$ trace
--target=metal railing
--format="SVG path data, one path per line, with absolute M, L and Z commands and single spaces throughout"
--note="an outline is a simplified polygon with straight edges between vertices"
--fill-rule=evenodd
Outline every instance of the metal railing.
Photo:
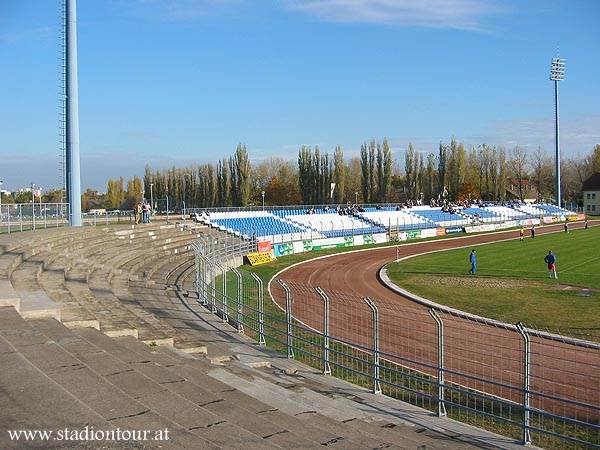
M 493 321 L 480 321 L 461 314 L 399 302 L 393 298 L 375 298 L 278 279 L 265 286 L 262 279 L 239 265 L 244 254 L 256 250 L 256 242 L 230 239 L 227 244 L 223 238 L 215 235 L 194 241 L 196 286 L 199 302 L 237 329 L 262 344 L 319 369 L 324 374 L 338 377 L 380 393 L 421 407 L 439 416 L 445 416 L 490 430 L 521 442 L 548 448 L 600 448 L 600 350 L 598 344 L 568 339 L 551 338 L 522 324 L 511 325 Z
M 0 233 L 8 233 L 51 228 L 56 228 L 68 225 L 68 203 L 25 203 L 11 204 L 3 203 L 0 207 Z M 82 222 L 84 226 L 93 226 L 106 225 L 114 223 L 133 223 L 134 219 L 133 211 L 98 211 L 100 212 L 82 213 Z

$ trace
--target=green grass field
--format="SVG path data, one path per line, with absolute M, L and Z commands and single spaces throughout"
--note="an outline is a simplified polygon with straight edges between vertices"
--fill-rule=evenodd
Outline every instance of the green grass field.
M 548 235 L 538 235 L 535 239 L 527 238 L 521 243 L 515 230 L 515 240 L 472 247 L 477 249 L 478 269 L 476 277 L 468 274 L 470 266 L 468 259 L 471 248 L 460 249 L 428 254 L 389 265 L 388 274 L 395 283 L 414 293 L 439 303 L 480 315 L 512 323 L 522 321 L 530 326 L 577 337 L 600 341 L 600 226 L 586 230 L 573 230 L 568 234 L 562 232 Z M 544 257 L 551 249 L 557 257 L 558 280 L 549 279 Z

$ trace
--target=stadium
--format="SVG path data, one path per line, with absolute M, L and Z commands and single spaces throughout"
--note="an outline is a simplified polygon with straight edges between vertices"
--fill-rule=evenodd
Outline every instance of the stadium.
M 417 447 L 424 445 L 433 448 L 516 447 L 525 442 L 545 448 L 597 447 L 600 350 L 596 335 L 564 335 L 544 323 L 507 323 L 491 309 L 484 315 L 453 307 L 452 300 L 441 294 L 426 298 L 393 281 L 395 266 L 408 272 L 441 276 L 449 266 L 418 259 L 445 256 L 455 269 L 448 274 L 474 281 L 467 273 L 470 248 L 480 249 L 479 281 L 502 278 L 484 257 L 488 246 L 539 244 L 544 251 L 551 239 L 573 239 L 566 246 L 588 248 L 597 238 L 594 220 L 584 228 L 583 216 L 548 204 L 478 206 L 444 213 L 440 208 L 376 205 L 333 209 L 328 206 L 196 210 L 145 226 L 100 221 L 81 228 L 63 228 L 60 221 L 22 233 L 19 226 L 2 235 L 2 306 L 2 331 L 4 387 L 27 391 L 27 397 L 8 395 L 4 422 L 15 425 L 33 415 L 44 429 L 69 422 L 70 428 L 171 429 L 170 445 L 177 447 L 312 447 L 323 445 L 345 448 Z M 587 272 L 569 293 L 572 301 L 597 301 L 593 249 Z M 553 242 L 559 256 L 559 280 L 569 277 L 566 250 Z M 520 242 L 519 229 L 538 227 L 536 238 Z M 527 279 L 527 270 L 508 276 Z M 476 284 L 470 303 L 478 304 Z M 594 329 L 594 319 L 588 310 L 589 329 Z M 543 262 L 535 276 L 545 277 Z M 578 296 L 587 285 L 591 296 Z M 538 249 L 533 259 L 544 261 Z M 41 386 L 43 397 L 30 383 Z
M 430 49 L 412 55 L 411 62 L 426 59 L 426 66 L 406 71 L 387 61 L 369 81 L 353 68 L 369 33 L 357 31 L 340 40 L 353 48 L 344 64 L 341 46 L 315 65 L 314 57 L 335 42 L 337 31 L 382 26 L 393 35 L 368 46 L 366 55 L 394 54 L 399 28 L 417 28 L 420 44 L 436 33 L 444 53 L 454 33 L 488 33 L 486 17 L 501 14 L 483 0 L 434 2 L 356 1 L 261 2 L 261 13 L 245 15 L 249 2 L 194 1 L 84 2 L 84 34 L 93 71 L 84 70 L 91 99 L 83 109 L 98 128 L 88 147 L 97 148 L 90 178 L 110 168 L 106 192 L 81 186 L 76 0 L 63 0 L 52 6 L 13 2 L 7 10 L 31 24 L 60 4 L 59 186 L 45 191 L 33 182 L 23 188 L 24 167 L 49 166 L 46 158 L 2 156 L 14 189 L 0 195 L 0 448 L 105 449 L 450 449 L 600 449 L 600 221 L 592 216 L 600 209 L 600 144 L 587 156 L 572 154 L 565 162 L 560 155 L 558 82 L 564 80 L 565 60 L 552 58 L 550 76 L 554 89 L 554 164 L 541 147 L 549 135 L 543 123 L 535 152 L 526 153 L 536 126 L 528 122 L 525 138 L 509 120 L 510 137 L 493 136 L 498 145 L 454 138 L 443 144 L 432 105 L 443 99 L 443 123 L 459 118 L 476 136 L 480 95 L 469 66 L 438 95 L 436 88 L 444 83 Z M 352 127 L 375 131 L 387 122 L 430 133 L 416 148 L 407 137 L 365 141 L 345 155 L 340 143 L 331 155 L 316 145 L 282 143 L 310 131 L 318 142 L 320 120 L 334 127 L 336 114 L 342 134 L 357 138 Z M 239 142 L 234 153 L 214 163 L 195 153 L 190 167 L 175 167 L 191 155 L 171 149 L 199 140 L 203 150 L 237 134 L 249 139 L 257 133 L 287 157 L 274 157 L 255 140 L 252 145 L 264 159 L 251 163 L 245 144 Z M 30 76 L 43 72 L 41 59 L 25 71 L 15 64 L 15 76 L 29 81 L 27 88 L 13 91 L 40 97 L 24 109 L 27 121 L 13 145 L 26 153 L 33 148 L 33 116 L 42 124 L 44 93 L 33 91 Z M 261 54 L 256 47 L 279 45 L 296 26 L 309 32 L 292 40 L 307 44 L 317 27 L 311 22 L 291 18 L 303 14 L 328 24 L 329 39 L 318 39 L 305 56 L 296 44 Z M 48 35 L 54 27 L 0 34 L 2 49 L 25 60 L 34 47 L 20 43 Z M 512 81 L 506 84 L 515 95 L 486 93 L 485 103 L 527 109 L 522 97 L 535 97 Z M 112 179 L 137 148 L 145 147 L 143 177 Z M 566 138 L 585 148 L 598 135 L 584 130 L 594 118 L 580 115 Z M 326 71 L 300 89 L 311 77 L 288 71 L 290 54 L 296 63 Z M 394 100 L 398 74 L 417 75 L 402 97 Z M 119 77 L 105 72 L 108 60 L 121 61 Z M 157 156 L 151 153 L 162 132 L 168 134 Z M 436 74 L 434 83 L 417 93 L 427 74 Z M 488 116 L 497 128 L 508 112 Z M 214 44 L 220 33 L 239 40 Z M 307 98 L 328 101 L 307 109 Z M 289 160 L 291 147 L 297 148 L 297 166 Z M 427 121 L 410 124 L 424 110 Z M 474 57 L 478 67 L 496 67 Z M 286 86 L 279 93 L 275 73 Z M 136 60 L 147 62 L 127 73 Z M 169 87 L 158 94 L 154 84 Z M 354 111 L 354 102 L 369 112 Z

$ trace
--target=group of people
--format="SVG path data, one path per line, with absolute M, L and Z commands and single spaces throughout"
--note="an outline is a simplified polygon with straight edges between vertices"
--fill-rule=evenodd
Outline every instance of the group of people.
M 348 215 L 350 216 L 360 212 L 366 212 L 363 208 L 356 204 L 352 204 L 348 203 L 346 206 L 340 205 L 336 205 L 335 212 L 340 215 Z M 312 215 L 317 213 L 317 210 L 313 207 L 306 211 L 306 214 Z M 327 205 L 323 209 L 324 212 L 328 212 L 333 209 Z M 380 205 L 376 209 L 381 209 Z
M 545 255 L 544 261 L 547 265 L 548 273 L 549 277 L 552 278 L 557 279 L 556 262 L 557 258 L 555 254 L 550 250 L 546 256 Z M 477 270 L 477 256 L 476 251 L 477 250 L 473 249 L 469 256 L 470 267 L 469 274 L 475 275 Z M 525 228 L 521 227 L 519 231 L 519 237 L 520 241 L 524 241 L 525 235 Z M 536 230 L 535 225 L 532 225 L 530 229 L 530 235 L 532 239 L 535 238 Z M 563 228 L 565 233 L 569 233 L 569 223 L 565 221 Z M 588 230 L 588 222 L 587 217 L 584 221 L 584 229 Z
M 526 228 L 522 227 L 521 228 L 519 231 L 520 241 L 524 241 L 525 233 L 525 229 Z M 534 224 L 532 224 L 530 230 L 530 235 L 532 239 L 535 238 L 536 229 Z
M 146 224 L 150 223 L 151 207 L 149 203 L 145 200 L 137 203 L 134 209 L 135 220 L 135 224 Z
M 549 277 L 552 278 L 557 279 L 556 264 L 557 259 L 555 254 L 550 250 L 546 256 L 545 255 L 544 261 L 547 265 Z M 470 267 L 469 274 L 471 275 L 475 275 L 477 271 L 477 252 L 473 248 L 469 256 Z

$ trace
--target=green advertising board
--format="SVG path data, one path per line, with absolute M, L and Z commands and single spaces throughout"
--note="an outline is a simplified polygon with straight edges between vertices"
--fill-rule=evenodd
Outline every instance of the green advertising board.
M 413 230 L 409 231 L 406 231 L 407 239 L 412 239 L 419 238 L 421 235 L 421 231 L 419 230 Z
M 372 234 L 366 234 L 364 235 L 363 236 L 363 240 L 364 244 L 372 244 L 375 242 Z
M 313 241 L 311 240 L 303 240 L 303 248 L 305 252 L 310 251 L 313 249 Z
M 303 241 L 305 251 L 326 249 L 333 248 L 341 248 L 355 245 L 354 244 L 354 240 L 352 236 L 345 236 L 341 242 L 327 243 L 318 244 L 319 240 L 318 239 L 316 245 L 313 240 L 307 241 Z
M 294 253 L 293 244 L 291 243 L 285 243 L 283 244 L 277 244 L 275 247 L 275 256 L 279 256 L 290 255 Z

